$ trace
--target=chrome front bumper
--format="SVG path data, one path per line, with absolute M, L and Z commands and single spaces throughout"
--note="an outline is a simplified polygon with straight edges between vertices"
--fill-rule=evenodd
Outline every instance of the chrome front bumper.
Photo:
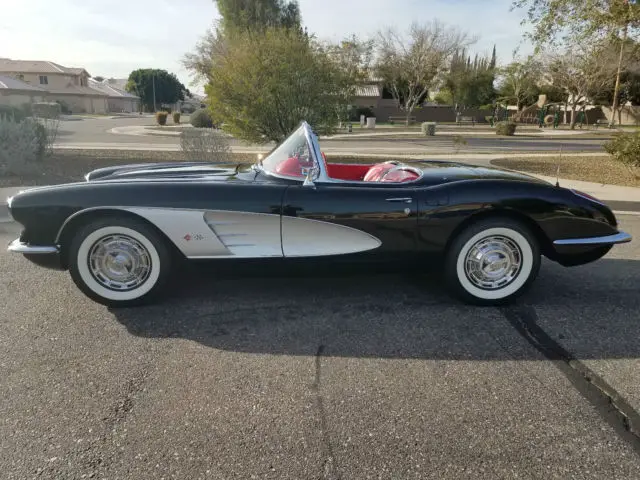
M 59 253 L 59 248 L 56 246 L 32 246 L 17 239 L 9 243 L 8 250 L 15 253 L 28 254 L 55 254 Z
M 632 240 L 632 236 L 624 232 L 618 232 L 617 234 L 599 237 L 579 238 L 555 240 L 554 245 L 580 246 L 581 245 L 609 245 L 627 243 Z

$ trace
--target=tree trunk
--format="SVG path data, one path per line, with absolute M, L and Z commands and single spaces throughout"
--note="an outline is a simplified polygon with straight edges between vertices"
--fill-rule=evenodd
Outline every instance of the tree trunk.
M 568 108 L 568 103 L 569 102 L 565 101 L 564 106 L 564 118 L 563 122 L 565 125 L 569 122 L 567 120 Z
M 406 116 L 405 125 L 408 126 L 410 125 L 411 109 L 410 111 L 407 107 L 406 114 Z
M 575 129 L 576 117 L 576 104 L 572 104 L 571 114 L 571 118 L 570 129 L 573 130 Z

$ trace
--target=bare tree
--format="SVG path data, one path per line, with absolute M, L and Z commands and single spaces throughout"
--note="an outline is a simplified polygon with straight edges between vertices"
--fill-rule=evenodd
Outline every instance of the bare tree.
M 454 28 L 448 27 L 436 20 L 430 23 L 422 25 L 416 23 L 412 24 L 408 32 L 404 36 L 391 28 L 379 33 L 379 45 L 377 71 L 401 109 L 405 112 L 407 125 L 413 111 L 423 100 L 439 75 L 443 72 L 455 52 L 474 42 L 466 33 Z
M 548 76 L 552 84 L 562 88 L 568 96 L 568 104 L 571 108 L 571 117 L 570 128 L 575 129 L 578 106 L 583 111 L 589 99 L 598 96 L 604 91 L 612 87 L 616 77 L 612 73 L 612 64 L 606 56 L 605 50 L 601 49 L 589 50 L 577 45 L 569 48 L 562 53 L 554 53 L 548 54 L 545 60 L 545 72 Z
M 540 79 L 540 63 L 531 56 L 522 61 L 515 60 L 499 70 L 498 83 L 498 101 L 511 102 L 516 104 L 518 113 L 524 107 L 534 102 L 539 92 L 538 84 Z

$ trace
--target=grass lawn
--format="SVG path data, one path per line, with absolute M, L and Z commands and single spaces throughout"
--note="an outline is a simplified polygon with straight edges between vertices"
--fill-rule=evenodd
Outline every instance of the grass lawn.
M 180 152 L 156 151 L 97 150 L 56 150 L 51 157 L 47 157 L 38 166 L 37 173 L 30 175 L 0 175 L 0 187 L 51 185 L 63 183 L 84 181 L 84 175 L 92 170 L 105 167 L 138 163 L 147 163 L 185 161 L 184 155 Z M 338 157 L 327 155 L 330 162 L 359 163 L 379 163 L 382 158 L 350 157 Z M 234 166 L 240 163 L 250 164 L 256 162 L 257 154 L 247 154 L 233 153 L 233 160 L 228 166 Z M 393 158 L 384 158 L 385 161 Z
M 623 164 L 606 155 L 597 156 L 529 157 L 524 157 L 493 160 L 491 163 L 496 166 L 537 174 L 556 177 L 558 165 L 560 167 L 560 178 L 624 186 L 640 187 L 640 170 L 633 173 Z

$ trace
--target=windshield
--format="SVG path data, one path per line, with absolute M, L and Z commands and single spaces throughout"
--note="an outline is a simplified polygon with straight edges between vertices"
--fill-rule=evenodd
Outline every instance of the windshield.
M 281 144 L 270 153 L 260 164 L 263 170 L 268 173 L 298 178 L 304 178 L 309 168 L 317 169 L 317 165 L 310 151 L 309 146 L 303 125 L 292 134 Z

